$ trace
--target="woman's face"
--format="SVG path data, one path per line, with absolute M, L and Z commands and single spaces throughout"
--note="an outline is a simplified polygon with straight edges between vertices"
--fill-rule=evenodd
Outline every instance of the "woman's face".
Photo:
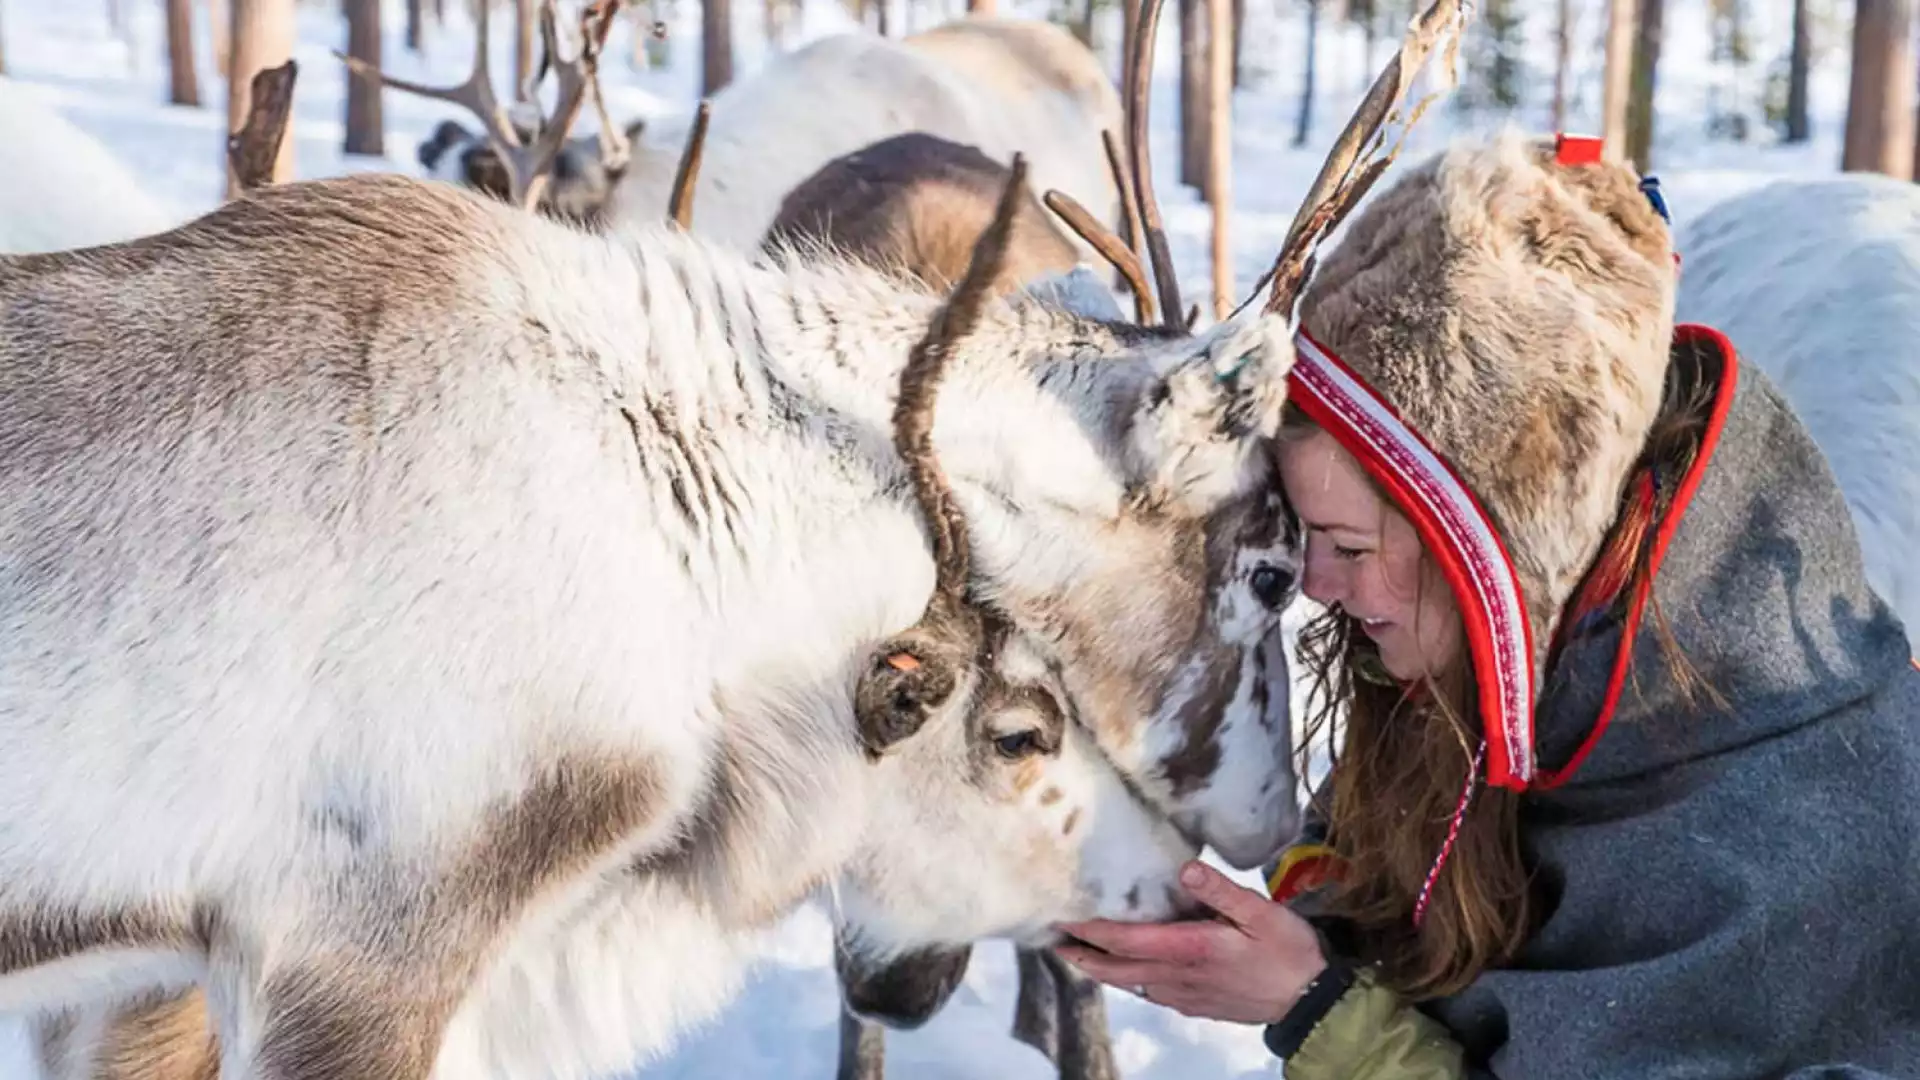
M 1359 462 L 1324 431 L 1279 444 L 1279 469 L 1288 495 L 1308 531 L 1303 592 L 1324 606 L 1338 605 L 1376 643 L 1383 665 L 1396 679 L 1409 680 L 1443 671 L 1461 648 L 1461 622 L 1449 588 L 1424 558 L 1418 534 L 1405 516 L 1377 494 Z

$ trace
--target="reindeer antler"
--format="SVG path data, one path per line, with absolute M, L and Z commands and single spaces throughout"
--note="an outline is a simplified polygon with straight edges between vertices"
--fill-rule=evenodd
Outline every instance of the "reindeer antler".
M 1122 240 L 1071 197 L 1054 189 L 1047 192 L 1044 200 L 1065 223 L 1114 265 L 1134 293 L 1136 321 L 1148 324 L 1156 319 L 1156 304 L 1147 287 L 1146 273 L 1135 253 L 1134 237 L 1143 234 L 1158 294 L 1158 317 L 1165 327 L 1178 329 L 1192 322 L 1182 319 L 1178 285 L 1153 186 L 1148 129 L 1152 61 L 1161 0 L 1144 0 L 1139 10 L 1139 25 L 1133 38 L 1134 53 L 1126 67 L 1124 100 L 1131 179 L 1121 163 L 1121 156 L 1111 132 L 1102 130 L 1103 143 L 1120 195 L 1127 238 Z
M 373 78 L 389 88 L 465 107 L 481 121 L 508 175 L 512 202 L 530 211 L 537 205 L 553 162 L 559 153 L 591 87 L 597 99 L 597 61 L 621 0 L 594 0 L 581 11 L 581 52 L 571 60 L 558 57 L 553 0 L 543 0 L 540 12 L 540 28 L 552 69 L 557 75 L 559 95 L 555 115 L 541 125 L 532 145 L 524 145 L 493 90 L 488 60 L 489 3 L 477 4 L 474 65 L 466 81 L 453 86 L 435 87 L 394 77 L 353 57 L 334 52 L 352 71 Z
M 1182 305 L 1171 256 L 1154 190 L 1148 134 L 1151 75 L 1158 21 L 1163 0 L 1142 0 L 1139 25 L 1134 40 L 1134 54 L 1128 90 L 1128 148 L 1141 227 L 1159 295 L 1162 324 L 1171 329 L 1182 329 Z
M 711 110 L 711 100 L 703 98 L 698 105 L 678 166 L 669 198 L 668 209 L 669 218 L 683 230 L 691 227 L 693 189 L 698 177 Z
M 1436 0 L 1411 25 L 1398 51 L 1392 56 L 1337 139 L 1291 225 L 1280 252 L 1267 276 L 1271 291 L 1264 311 L 1292 317 L 1294 304 L 1312 266 L 1313 253 L 1320 239 L 1338 226 L 1400 152 L 1407 134 L 1437 94 L 1429 94 L 1414 107 L 1393 147 L 1377 161 L 1372 158 L 1384 140 L 1381 129 L 1448 25 L 1464 26 L 1459 0 Z M 1449 79 L 1453 76 L 1459 40 L 1457 33 L 1446 50 Z
M 855 727 L 869 757 L 877 759 L 890 747 L 914 734 L 941 704 L 950 698 L 989 640 L 990 612 L 969 603 L 966 594 L 970 553 L 965 524 L 931 445 L 935 396 L 956 345 L 974 329 L 1006 262 L 1015 215 L 1023 199 L 1027 169 L 1025 157 L 1017 153 L 992 221 L 976 241 L 967 270 L 932 319 L 924 337 L 913 347 L 903 373 L 893 417 L 894 444 L 906 467 L 931 535 L 936 572 L 935 589 L 918 623 L 880 643 L 855 689 Z
M 936 598 L 957 606 L 963 600 L 970 556 L 964 525 L 931 445 L 934 399 L 956 344 L 973 331 L 1007 256 L 1014 219 L 1024 190 L 1028 166 L 1025 157 L 1017 152 L 993 218 L 976 242 L 966 272 L 935 315 L 924 338 L 916 344 L 905 367 L 893 417 L 895 446 L 907 466 L 918 500 L 928 517 L 936 563 Z

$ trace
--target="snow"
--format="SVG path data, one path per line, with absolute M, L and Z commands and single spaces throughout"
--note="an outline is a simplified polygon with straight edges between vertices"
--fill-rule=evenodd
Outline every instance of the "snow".
M 108 21 L 115 0 L 0 0 L 0 33 L 11 89 L 39 101 L 101 141 L 178 220 L 217 206 L 224 183 L 225 96 L 205 29 L 206 5 L 194 3 L 202 107 L 169 106 L 162 3 L 118 3 L 126 22 L 117 36 Z M 1247 83 L 1236 96 L 1232 154 L 1234 295 L 1243 299 L 1269 262 L 1326 150 L 1398 34 L 1383 34 L 1370 61 L 1359 29 L 1323 21 L 1314 125 L 1306 148 L 1293 146 L 1306 8 L 1295 0 L 1252 0 L 1247 20 Z M 1736 88 L 1752 101 L 1765 66 L 1786 55 L 1788 5 L 1748 5 L 1757 59 L 1745 75 L 1700 60 L 1708 55 L 1708 0 L 1670 0 L 1654 160 L 1675 215 L 1684 216 L 1777 177 L 1828 174 L 1837 168 L 1846 91 L 1845 18 L 1830 19 L 1812 89 L 1814 139 L 1800 146 L 1780 146 L 1764 130 L 1750 143 L 1734 144 L 1708 136 L 1708 103 Z M 825 916 L 808 906 L 767 934 L 759 976 L 715 1023 L 687 1034 L 677 1051 L 634 1077 L 831 1077 L 834 1072 L 838 1006 Z M 421 174 L 413 149 L 441 118 L 467 119 L 453 108 L 399 93 L 384 94 L 386 157 L 343 156 L 344 70 L 330 50 L 346 46 L 338 4 L 317 0 L 299 7 L 293 161 L 301 179 L 372 169 Z M 1009 1036 L 1016 981 L 1009 947 L 984 944 L 951 1004 L 919 1031 L 889 1034 L 888 1059 L 894 1077 L 1018 1079 L 1051 1075 L 1044 1058 Z M 1279 1076 L 1255 1028 L 1191 1019 L 1116 992 L 1107 993 L 1118 1061 L 1129 1079 Z M 698 92 L 699 0 L 655 0 L 668 29 L 664 65 L 640 70 L 631 65 L 633 20 L 621 19 L 608 46 L 603 76 L 615 122 L 686 115 Z M 1210 211 L 1176 180 L 1177 24 L 1163 17 L 1152 108 L 1155 180 L 1186 299 L 1203 302 L 1208 294 Z M 1510 122 L 1546 131 L 1553 61 L 1549 6 L 1526 4 L 1525 105 L 1511 114 L 1463 111 L 1442 98 L 1412 132 L 1401 160 L 1413 160 L 1451 137 Z M 404 48 L 404 0 L 385 0 L 385 62 L 395 75 L 448 83 L 463 77 L 470 59 L 471 27 L 462 0 L 449 0 L 444 26 L 428 15 L 424 56 Z M 1596 131 L 1605 3 L 1577 0 L 1570 131 Z M 785 46 L 858 27 L 840 0 L 810 0 L 790 21 Z M 767 50 L 762 3 L 736 3 L 735 77 L 749 76 Z M 17 1029 L 0 1023 L 0 1076 L 30 1075 Z M 902 0 L 893 0 L 893 27 L 925 26 L 959 11 L 958 0 L 923 5 L 911 23 Z M 505 7 L 496 17 L 491 63 L 497 79 L 513 70 Z M 1118 4 L 1109 4 L 1096 25 L 1097 41 L 1114 67 Z M 1042 0 L 1000 0 L 1002 13 L 1045 15 Z M 1256 874 L 1235 877 L 1257 887 Z

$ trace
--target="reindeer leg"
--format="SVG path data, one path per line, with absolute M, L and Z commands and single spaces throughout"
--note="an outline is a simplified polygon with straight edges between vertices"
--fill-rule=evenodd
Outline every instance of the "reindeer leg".
M 843 1008 L 840 1015 L 839 1036 L 839 1061 L 835 1080 L 884 1080 L 885 1073 L 884 1050 L 885 1031 L 881 1026 L 858 1018 Z
M 1019 985 L 1012 1032 L 1015 1038 L 1040 1051 L 1050 1062 L 1058 1066 L 1060 1062 L 1060 1021 L 1063 1016 L 1061 992 L 1053 967 L 1046 962 L 1047 952 L 1018 946 L 1015 950 Z
M 1119 1072 L 1114 1061 L 1102 985 L 1077 971 L 1050 950 L 1041 955 L 1041 960 L 1050 971 L 1057 991 L 1059 1042 L 1058 1069 L 1061 1080 L 1118 1080 Z

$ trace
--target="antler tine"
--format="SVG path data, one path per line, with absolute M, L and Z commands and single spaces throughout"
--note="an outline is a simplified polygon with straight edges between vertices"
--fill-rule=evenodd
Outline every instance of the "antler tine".
M 680 159 L 669 197 L 668 210 L 670 219 L 684 230 L 691 227 L 693 191 L 698 177 L 711 110 L 711 100 L 703 98 L 699 104 Z
M 494 95 L 489 66 L 489 4 L 484 1 L 476 5 L 475 52 L 473 66 L 466 80 L 453 86 L 436 87 L 395 77 L 359 59 L 334 50 L 332 54 L 346 64 L 351 71 L 373 79 L 379 84 L 392 89 L 467 108 L 482 122 L 488 135 L 504 148 L 520 148 L 521 142 Z
M 1145 270 L 1132 250 L 1109 229 L 1100 223 L 1084 206 L 1067 194 L 1051 188 L 1043 197 L 1043 202 L 1084 240 L 1112 264 L 1125 279 L 1135 298 L 1136 321 L 1144 323 L 1153 317 Z
M 596 62 L 589 73 L 589 89 L 596 112 L 599 127 L 598 140 L 603 166 L 609 170 L 616 171 L 628 163 L 631 152 L 630 142 L 613 122 L 606 105 Z
M 1148 132 L 1152 61 L 1162 0 L 1143 0 L 1140 7 L 1140 24 L 1136 32 L 1126 107 L 1129 131 L 1129 147 L 1138 211 L 1158 292 L 1163 325 L 1173 329 L 1181 328 L 1180 315 L 1182 308 L 1170 252 L 1153 187 Z
M 934 400 L 955 346 L 972 332 L 1004 266 L 1014 219 L 1025 185 L 1028 166 L 1023 155 L 1016 153 L 993 219 L 974 244 L 968 268 L 932 320 L 925 336 L 914 347 L 901 377 L 901 385 L 893 418 L 895 445 L 907 467 L 920 505 L 928 516 L 936 564 L 936 597 L 957 605 L 964 597 L 970 555 L 965 529 L 947 482 L 931 447 Z
M 597 80 L 598 57 L 618 9 L 619 0 L 595 0 L 581 11 L 581 51 L 571 59 L 559 58 L 553 0 L 544 0 L 540 9 L 541 33 L 553 62 L 558 92 L 556 111 L 551 120 L 543 124 L 531 147 L 515 147 L 503 154 L 519 203 L 530 210 L 537 204 L 550 167 L 563 148 L 569 132 L 584 103 L 590 84 Z
M 1371 158 L 1383 141 L 1381 130 L 1407 86 L 1434 49 L 1444 26 L 1464 21 L 1459 0 L 1435 0 L 1410 26 L 1400 47 L 1388 61 L 1336 141 L 1300 207 L 1268 276 L 1271 290 L 1265 311 L 1290 315 L 1311 261 L 1311 252 L 1319 238 L 1334 230 L 1397 156 L 1409 130 L 1435 95 L 1428 95 L 1415 108 L 1394 146 L 1378 161 Z M 1457 34 L 1448 48 L 1449 70 L 1459 42 Z
M 1138 206 L 1124 160 L 1124 154 L 1117 137 L 1111 129 L 1102 128 L 1102 144 L 1121 204 L 1124 233 L 1121 240 L 1125 249 L 1137 258 L 1141 229 Z M 1136 321 L 1144 324 L 1153 318 L 1151 296 L 1142 291 L 1135 294 Z

